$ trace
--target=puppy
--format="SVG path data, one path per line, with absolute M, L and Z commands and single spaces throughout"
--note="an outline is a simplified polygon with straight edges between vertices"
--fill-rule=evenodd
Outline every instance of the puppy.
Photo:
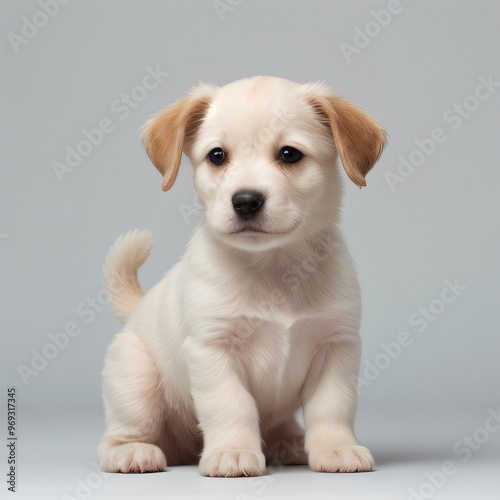
M 108 254 L 104 270 L 105 282 L 115 313 L 124 326 L 107 351 L 103 376 L 103 394 L 107 428 L 98 449 L 101 468 L 109 472 L 161 472 L 169 465 L 199 463 L 200 473 L 207 476 L 256 476 L 264 474 L 266 461 L 308 465 L 316 472 L 349 472 L 373 470 L 374 462 L 369 450 L 359 445 L 352 429 L 357 405 L 357 377 L 360 359 L 360 292 L 353 263 L 338 227 L 342 197 L 342 173 L 338 166 L 338 157 L 351 181 L 364 187 L 365 177 L 381 155 L 386 139 L 384 129 L 374 120 L 318 83 L 299 84 L 275 77 L 253 77 L 220 87 L 201 85 L 146 123 L 143 136 L 144 149 L 163 177 L 163 190 L 170 190 L 176 178 L 184 151 L 194 166 L 194 185 L 205 215 L 180 262 L 144 296 L 136 274 L 152 250 L 152 237 L 148 231 L 133 231 L 119 238 Z M 303 410 L 304 431 L 295 418 L 299 407 Z

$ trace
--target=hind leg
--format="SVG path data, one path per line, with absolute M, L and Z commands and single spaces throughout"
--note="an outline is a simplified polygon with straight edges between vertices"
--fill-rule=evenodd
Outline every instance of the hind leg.
M 125 330 L 116 337 L 107 352 L 103 374 L 103 396 L 107 427 L 98 449 L 99 463 L 104 472 L 147 472 L 164 471 L 167 465 L 165 454 L 159 446 L 165 431 L 165 404 L 159 375 L 152 358 L 143 342 L 133 332 Z

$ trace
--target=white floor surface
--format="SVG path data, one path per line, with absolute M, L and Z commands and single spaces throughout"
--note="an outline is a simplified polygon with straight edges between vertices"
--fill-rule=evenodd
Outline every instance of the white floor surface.
M 163 473 L 123 475 L 98 473 L 96 447 L 104 427 L 102 414 L 89 414 L 19 415 L 19 426 L 17 494 L 11 495 L 4 482 L 1 498 L 10 498 L 36 500 L 55 499 L 67 500 L 72 499 L 177 499 L 188 498 L 208 500 L 291 499 L 382 499 L 415 500 L 437 498 L 486 500 L 500 498 L 500 432 L 491 432 L 484 443 L 473 442 L 475 449 L 465 453 L 466 445 L 461 445 L 453 452 L 456 442 L 469 435 L 479 437 L 482 442 L 487 436 L 479 430 L 487 416 L 487 412 L 473 412 L 469 415 L 458 414 L 446 415 L 429 412 L 407 412 L 399 410 L 380 414 L 360 412 L 357 425 L 359 441 L 371 449 L 376 461 L 376 471 L 369 473 L 345 474 L 314 473 L 305 466 L 270 467 L 266 476 L 255 478 L 207 478 L 200 476 L 196 466 L 171 467 Z M 447 474 L 441 471 L 444 461 L 451 461 L 446 470 Z

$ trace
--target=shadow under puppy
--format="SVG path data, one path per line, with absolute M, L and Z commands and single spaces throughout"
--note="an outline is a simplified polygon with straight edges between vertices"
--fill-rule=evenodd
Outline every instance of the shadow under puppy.
M 194 187 L 203 207 L 204 218 L 190 242 L 183 258 L 145 295 L 138 282 L 137 271 L 152 250 L 152 237 L 148 231 L 133 231 L 119 238 L 108 254 L 104 271 L 106 287 L 117 317 L 125 325 L 107 351 L 103 376 L 103 394 L 107 427 L 98 450 L 101 469 L 111 472 L 160 472 L 170 465 L 198 463 L 203 476 L 253 476 L 265 474 L 266 460 L 308 465 L 315 471 L 348 472 L 373 470 L 374 462 L 369 450 L 357 444 L 353 426 L 357 403 L 357 380 L 360 358 L 360 292 L 353 263 L 338 227 L 342 197 L 342 174 L 337 163 L 338 156 L 350 180 L 364 187 L 365 177 L 381 155 L 386 139 L 384 129 L 374 120 L 318 83 L 299 84 L 275 77 L 253 77 L 220 87 L 201 85 L 146 123 L 142 140 L 150 159 L 163 176 L 163 190 L 173 187 L 184 150 L 194 166 Z M 294 414 L 302 406 L 306 432 L 299 426 Z

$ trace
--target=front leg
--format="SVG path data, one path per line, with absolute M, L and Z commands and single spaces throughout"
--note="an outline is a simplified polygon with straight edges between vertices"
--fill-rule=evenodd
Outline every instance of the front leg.
M 360 359 L 360 340 L 358 334 L 353 333 L 352 337 L 344 336 L 334 337 L 319 350 L 312 362 L 312 367 L 302 394 L 302 400 L 306 430 L 305 443 L 309 465 L 314 470 L 320 472 L 353 472 L 373 470 L 374 462 L 368 449 L 359 445 L 354 434 L 354 420 L 357 407 L 357 383 Z
M 202 340 L 189 339 L 186 345 L 188 365 L 191 385 L 191 392 L 204 439 L 204 446 L 199 465 L 201 473 L 206 476 L 224 477 L 243 476 L 258 476 L 265 474 L 265 458 L 262 452 L 258 412 L 255 401 L 242 382 L 242 374 L 238 373 L 236 361 L 231 352 L 224 344 Z

